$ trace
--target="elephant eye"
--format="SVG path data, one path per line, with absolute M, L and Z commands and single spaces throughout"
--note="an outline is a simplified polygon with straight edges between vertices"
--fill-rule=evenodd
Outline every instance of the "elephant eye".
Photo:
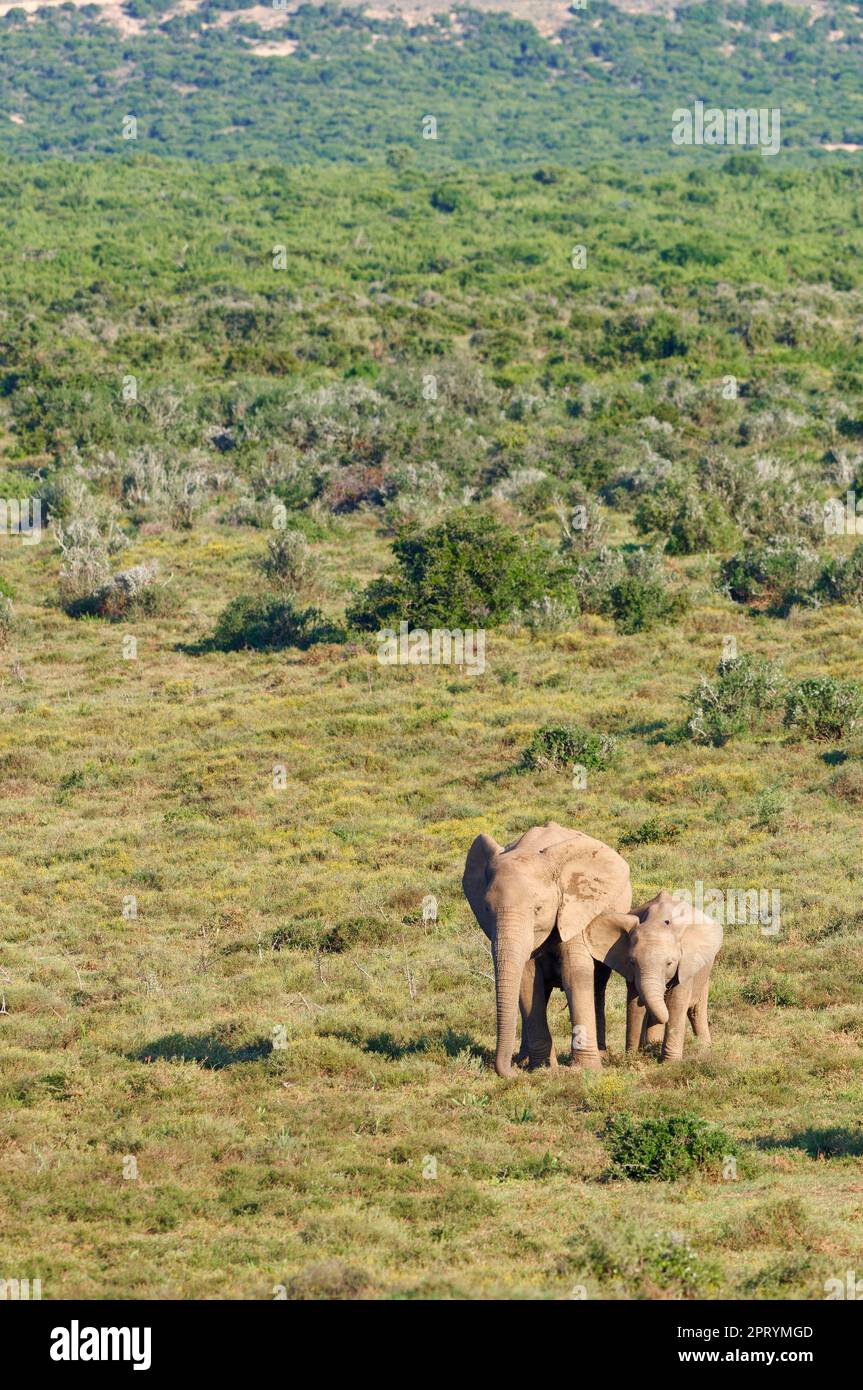
M 669 926 L 670 924 L 670 919 L 664 919 L 664 925 Z

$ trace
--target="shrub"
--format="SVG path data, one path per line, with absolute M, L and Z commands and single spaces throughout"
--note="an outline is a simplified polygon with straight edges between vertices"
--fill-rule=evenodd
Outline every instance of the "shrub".
M 686 596 L 682 593 L 670 594 L 663 580 L 656 578 L 650 580 L 634 574 L 629 574 L 610 590 L 611 609 L 616 623 L 622 632 L 628 634 L 647 630 L 662 622 L 676 618 L 684 612 L 687 606 Z
M 371 1285 L 370 1277 L 361 1269 L 345 1264 L 341 1260 L 332 1259 L 308 1265 L 293 1276 L 285 1285 L 285 1296 L 288 1301 L 351 1301 L 366 1298 Z
M 601 1134 L 610 1156 L 609 1176 L 637 1181 L 656 1180 L 670 1181 L 703 1170 L 719 1172 L 724 1157 L 738 1154 L 738 1146 L 726 1133 L 687 1111 L 677 1115 L 665 1116 L 640 1121 L 626 1113 L 610 1117 Z
M 14 622 L 13 606 L 11 600 L 5 591 L 5 584 L 0 580 L 0 649 L 4 649 L 8 644 Z
M 644 821 L 638 826 L 623 834 L 620 839 L 620 844 L 633 848 L 643 844 L 667 843 L 679 837 L 681 827 L 675 823 L 664 821 L 654 815 Z
M 355 627 L 369 632 L 398 619 L 423 627 L 497 626 L 546 597 L 564 591 L 564 574 L 548 550 L 527 544 L 514 532 L 487 515 L 463 509 L 422 533 L 409 532 L 393 542 L 395 565 L 382 576 L 367 586 L 347 612 L 348 621 Z
M 159 507 L 168 518 L 172 527 L 179 529 L 191 529 L 196 514 L 205 503 L 208 480 L 208 472 L 202 461 L 186 465 L 175 459 L 166 460 L 154 449 L 146 447 L 130 455 L 127 472 L 122 483 L 124 501 L 132 507 Z
M 616 740 L 610 735 L 595 734 L 577 725 L 546 726 L 537 731 L 523 752 L 521 766 L 528 770 L 562 770 L 575 764 L 585 767 L 589 771 L 602 771 L 611 766 L 616 756 L 617 750 Z
M 756 714 L 767 712 L 776 707 L 783 689 L 783 677 L 777 668 L 769 662 L 745 655 L 721 661 L 718 667 L 718 678 L 709 681 L 703 677 L 686 699 L 693 710 L 686 723 L 686 732 L 695 742 L 721 745 L 750 727 Z
M 839 738 L 852 732 L 863 716 L 863 689 L 855 680 L 841 680 L 828 676 L 805 679 L 797 684 L 787 693 L 784 716 L 784 726 L 803 736 L 817 741 Z
M 336 513 L 353 511 L 365 503 L 375 505 L 382 504 L 387 494 L 387 477 L 384 467 L 375 465 L 366 466 L 349 464 L 334 471 L 328 480 L 322 494 L 325 504 Z
M 735 554 L 721 566 L 721 583 L 734 601 L 768 609 L 786 615 L 792 605 L 801 603 L 810 604 L 817 602 L 817 591 L 821 573 L 821 561 L 816 553 L 801 542 L 775 539 Z
M 165 587 L 156 584 L 159 565 L 155 561 L 143 563 L 108 577 L 91 592 L 78 595 L 64 603 L 65 610 L 71 617 L 94 616 L 114 622 L 136 617 L 152 616 L 165 611 L 167 604 Z
M 847 556 L 834 558 L 828 561 L 823 572 L 822 581 L 825 596 L 831 601 L 847 604 L 863 605 L 863 544 L 857 544 Z
M 572 1258 L 580 1272 L 585 1269 L 603 1286 L 603 1295 L 619 1292 L 628 1298 L 685 1297 L 704 1297 L 720 1283 L 720 1273 L 715 1261 L 701 1257 L 682 1234 L 670 1234 L 647 1227 L 642 1223 L 627 1223 L 615 1221 L 595 1230 L 580 1229 L 568 1241 L 574 1252 Z
M 601 548 L 587 557 L 576 568 L 573 579 L 573 586 L 581 607 L 586 611 L 610 615 L 623 633 L 631 633 L 646 630 L 661 622 L 676 620 L 686 609 L 689 602 L 684 592 L 672 590 L 666 582 L 658 550 L 641 549 L 628 553 Z
M 242 595 L 232 600 L 219 616 L 211 644 L 221 650 L 276 650 L 292 647 L 306 649 L 316 643 L 345 641 L 345 634 L 341 629 L 326 621 L 318 609 L 311 607 L 301 610 L 296 608 L 290 600 Z
M 690 554 L 711 550 L 729 550 L 739 538 L 739 532 L 717 498 L 690 491 L 648 495 L 637 508 L 634 519 L 637 528 L 643 532 L 658 530 L 667 533 L 665 549 L 672 554 Z
M 832 793 L 847 803 L 854 805 L 863 805 L 863 767 L 855 763 L 846 766 L 842 766 L 832 777 L 829 785 Z
M 313 552 L 305 536 L 298 529 L 288 529 L 269 540 L 267 554 L 256 559 L 256 565 L 270 583 L 279 588 L 295 594 L 303 592 L 311 583 L 315 567 Z

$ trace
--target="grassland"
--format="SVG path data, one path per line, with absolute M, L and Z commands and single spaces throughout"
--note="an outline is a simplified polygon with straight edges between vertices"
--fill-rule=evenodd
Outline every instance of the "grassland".
M 3 333 L 3 491 L 36 488 L 55 501 L 72 479 L 94 507 L 113 508 L 127 541 L 122 565 L 155 558 L 176 601 L 161 616 L 118 623 L 70 618 L 56 602 L 60 557 L 49 529 L 38 546 L 0 537 L 1 577 L 14 593 L 15 622 L 2 660 L 2 872 L 0 1184 L 5 1277 L 42 1278 L 44 1297 L 270 1297 L 490 1298 L 649 1297 L 823 1298 L 825 1281 L 858 1266 L 863 1231 L 859 732 L 835 743 L 801 743 L 776 726 L 706 749 L 677 737 L 687 691 L 718 664 L 726 635 L 793 675 L 859 676 L 863 609 L 830 604 L 774 618 L 733 603 L 716 588 L 716 556 L 704 551 L 663 561 L 692 600 L 681 622 L 626 637 L 599 616 L 489 631 L 486 673 L 381 667 L 369 639 L 277 653 L 216 653 L 206 643 L 227 600 L 256 588 L 268 532 L 231 514 L 239 496 L 303 485 L 293 506 L 314 521 L 317 600 L 331 616 L 388 563 L 394 519 L 370 500 L 343 514 L 327 508 L 328 485 L 379 454 L 384 469 L 437 457 L 454 501 L 464 487 L 526 534 L 554 532 L 548 498 L 526 511 L 493 495 L 494 482 L 539 461 L 559 488 L 601 488 L 657 441 L 683 471 L 707 448 L 725 449 L 746 467 L 778 454 L 813 498 L 833 487 L 824 455 L 854 451 L 861 393 L 848 346 L 859 340 L 858 227 L 845 174 L 717 176 L 662 185 L 669 219 L 644 225 L 632 188 L 594 178 L 592 265 L 586 282 L 564 277 L 577 179 L 463 182 L 452 212 L 428 211 L 437 183 L 380 174 L 358 192 L 347 173 L 329 173 L 303 204 L 273 170 L 225 173 L 217 206 L 209 172 L 143 164 L 129 170 L 4 170 L 6 193 L 26 185 L 3 249 L 12 282 Z M 465 850 L 480 829 L 503 841 L 550 817 L 627 848 L 637 900 L 667 886 L 770 887 L 782 892 L 782 934 L 731 925 L 712 980 L 713 1053 L 668 1066 L 623 1056 L 623 985 L 610 985 L 610 1058 L 602 1074 L 493 1076 L 494 1000 L 489 951 L 459 890 Z M 737 1174 L 644 1184 L 609 1179 L 601 1131 L 608 1115 L 685 1111 L 719 1125 L 742 1147 Z M 207 494 L 189 529 L 123 491 L 130 460 L 146 448 L 210 461 Z M 618 736 L 622 758 L 576 792 L 567 773 L 515 771 L 536 728 L 572 720 Z M 446 383 L 453 356 L 481 374 L 487 391 L 429 412 L 413 398 L 430 360 Z M 297 433 L 305 392 L 325 385 L 351 418 L 350 448 L 330 419 Z M 643 541 L 614 490 L 600 505 L 613 547 Z M 118 405 L 119 382 L 132 369 L 140 375 L 140 410 Z M 646 330 L 664 312 L 680 328 L 676 353 Z M 740 399 L 717 405 L 716 384 L 729 369 L 741 376 Z M 282 238 L 293 250 L 275 290 L 270 247 Z M 560 1058 L 569 1044 L 564 999 L 551 1006 Z M 828 254 L 839 221 L 849 233 L 842 267 Z M 228 453 L 203 440 L 209 427 L 233 434 Z M 777 220 L 783 207 L 798 229 L 793 253 Z M 680 253 L 709 243 L 721 266 Z M 630 323 L 633 286 L 653 289 Z M 437 921 L 421 920 L 426 895 L 437 898 Z
M 710 751 L 665 744 L 661 732 L 680 717 L 678 698 L 716 659 L 723 633 L 736 630 L 749 649 L 782 656 L 794 673 L 858 671 L 863 616 L 846 609 L 810 615 L 795 625 L 740 621 L 722 600 L 706 600 L 679 630 L 623 639 L 598 618 L 546 639 L 493 635 L 484 676 L 382 668 L 368 651 L 325 647 L 303 655 L 190 655 L 261 541 L 206 525 L 190 537 L 152 536 L 135 554 L 159 556 L 191 596 L 184 616 L 137 624 L 138 660 L 121 658 L 122 627 L 70 620 L 43 604 L 55 564 L 46 546 L 14 557 L 24 627 L 3 663 L 4 955 L 2 1174 L 5 1267 L 42 1278 L 46 1297 L 270 1296 L 274 1285 L 331 1295 L 564 1297 L 580 1282 L 595 1296 L 821 1297 L 823 1280 L 854 1266 L 862 1240 L 859 810 L 838 798 L 822 750 L 767 739 Z M 623 1059 L 622 984 L 611 987 L 611 1062 L 600 1078 L 535 1074 L 501 1084 L 490 1071 L 494 1003 L 488 951 L 459 893 L 463 852 L 480 828 L 505 838 L 551 816 L 611 840 L 656 814 L 681 832 L 671 842 L 628 850 L 637 899 L 671 883 L 770 884 L 782 891 L 783 932 L 772 940 L 753 927 L 730 928 L 713 980 L 714 1053 L 673 1067 Z M 607 1112 L 622 1108 L 647 1116 L 662 1108 L 695 1110 L 742 1141 L 749 1157 L 737 1182 L 605 1183 L 598 1131 Z M 576 794 L 564 776 L 513 774 L 518 752 L 537 725 L 569 716 L 620 733 L 624 764 Z M 321 547 L 326 575 L 372 572 L 383 557 L 373 523 L 357 518 Z M 338 926 L 346 949 L 328 954 L 279 947 L 287 922 Z M 784 808 L 770 828 L 759 824 L 759 795 L 778 788 Z M 554 995 L 555 1036 L 562 1055 L 568 1038 L 563 995 Z M 422 924 L 421 900 L 436 895 L 439 921 Z M 276 763 L 289 768 L 288 788 L 272 790 Z M 137 897 L 137 920 L 123 920 L 123 898 Z M 437 1157 L 438 1179 L 423 1179 L 424 1156 Z M 124 1179 L 126 1156 L 137 1157 L 138 1180 Z M 270 1050 L 280 1024 L 288 1046 Z

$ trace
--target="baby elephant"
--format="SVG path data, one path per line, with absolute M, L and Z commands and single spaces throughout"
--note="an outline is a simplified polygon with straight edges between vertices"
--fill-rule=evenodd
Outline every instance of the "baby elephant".
M 633 914 L 601 913 L 589 924 L 585 936 L 596 958 L 621 973 L 628 981 L 626 1048 L 629 1052 L 661 1040 L 663 1061 L 682 1058 L 686 1017 L 704 1046 L 710 1046 L 707 1006 L 710 975 L 713 963 L 722 943 L 722 927 L 698 909 L 664 891 Z

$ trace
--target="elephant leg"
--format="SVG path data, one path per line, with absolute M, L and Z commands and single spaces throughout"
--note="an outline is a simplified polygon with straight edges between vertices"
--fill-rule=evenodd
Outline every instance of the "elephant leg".
M 597 1041 L 597 1019 L 594 987 L 595 983 L 594 960 L 582 939 L 563 944 L 561 952 L 561 966 L 562 982 L 569 1006 L 572 1026 L 572 1065 L 580 1068 L 597 1069 L 601 1067 L 601 1057 Z
M 678 984 L 666 992 L 666 1004 L 669 1014 L 668 1022 L 665 1028 L 665 1036 L 662 1049 L 662 1060 L 676 1061 L 682 1059 L 686 1021 L 692 995 L 692 983 L 689 981 L 684 984 Z
M 526 963 L 522 977 L 520 995 L 520 1006 L 524 1023 L 529 1060 L 529 1070 L 556 1064 L 552 1038 L 548 1027 L 546 1008 L 547 1002 L 546 983 L 541 964 L 535 957 Z
M 707 1010 L 709 987 L 709 970 L 698 976 L 693 983 L 691 1000 L 688 1012 L 689 1019 L 695 1035 L 706 1049 L 711 1046 L 711 1041 Z
M 548 1015 L 548 1005 L 552 991 L 555 987 L 555 982 L 548 958 L 544 960 L 545 990 L 545 1001 L 546 1009 L 545 1016 L 547 1021 Z M 556 1050 L 552 1036 L 549 1065 L 552 1070 L 557 1070 L 558 1066 L 558 1062 Z
M 643 1052 L 654 1046 L 661 1046 L 665 1038 L 666 1025 L 655 1020 L 649 1010 L 645 1008 L 642 1024 L 640 1040 L 640 1047 Z
M 519 1007 L 521 1019 L 521 1040 L 519 1049 L 513 1060 L 514 1066 L 523 1068 L 527 1065 L 529 1057 L 529 1052 L 527 1038 L 527 1024 L 525 1011 L 520 998 Z
M 594 1000 L 597 1046 L 599 1052 L 604 1056 L 606 1052 L 605 998 L 607 985 L 611 972 L 611 967 L 601 962 L 594 961 Z
M 642 1040 L 642 1032 L 644 1024 L 645 1010 L 644 1006 L 638 1003 L 637 991 L 634 983 L 628 983 L 627 992 L 626 1052 L 636 1052 Z

